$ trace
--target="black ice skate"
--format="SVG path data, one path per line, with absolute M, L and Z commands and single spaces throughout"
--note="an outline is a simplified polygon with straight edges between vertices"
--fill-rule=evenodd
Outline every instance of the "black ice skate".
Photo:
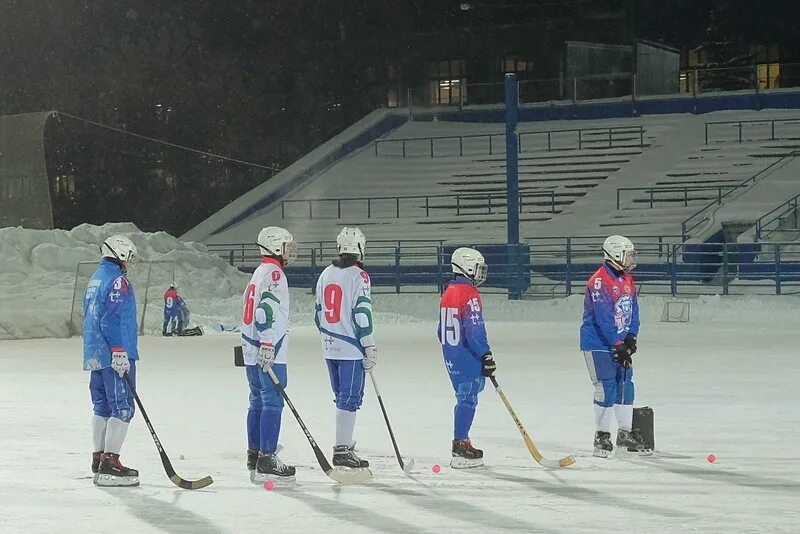
M 617 435 L 616 444 L 618 448 L 632 454 L 636 454 L 642 456 L 649 456 L 653 454 L 653 450 L 649 448 L 645 445 L 641 436 L 638 431 L 634 430 L 630 431 L 619 429 Z
M 355 452 L 355 445 L 349 446 L 339 445 L 334 447 L 333 456 L 333 465 L 336 467 L 345 467 L 355 469 L 364 469 L 369 468 L 369 462 L 358 457 Z
M 99 469 L 100 464 L 102 459 L 103 451 L 97 451 L 92 453 L 92 458 L 91 469 L 92 473 L 97 474 Z
M 98 472 L 95 478 L 95 485 L 107 487 L 130 487 L 139 485 L 139 474 L 137 470 L 123 466 L 120 461 L 118 454 L 104 453 L 98 468 Z
M 249 472 L 251 481 L 253 481 L 254 474 L 259 455 L 259 449 L 247 449 L 247 460 L 246 464 Z
M 614 447 L 611 442 L 611 436 L 609 432 L 597 431 L 594 438 L 594 449 L 593 456 L 603 458 L 608 458 L 612 452 Z
M 281 461 L 276 454 L 270 454 L 260 453 L 257 460 L 252 482 L 258 484 L 263 484 L 265 481 L 270 480 L 277 484 L 284 483 L 293 483 L 296 471 L 296 467 L 288 466 Z
M 479 449 L 473 447 L 469 438 L 462 440 L 453 440 L 452 445 L 452 457 L 450 466 L 455 469 L 461 469 L 479 467 L 484 465 L 483 460 L 483 450 Z

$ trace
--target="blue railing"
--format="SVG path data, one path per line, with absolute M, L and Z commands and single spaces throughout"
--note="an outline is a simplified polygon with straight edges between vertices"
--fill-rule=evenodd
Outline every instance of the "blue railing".
M 681 236 L 633 236 L 639 255 L 639 265 L 633 274 L 642 293 L 681 295 L 702 294 L 783 294 L 800 292 L 800 242 L 771 243 L 759 242 L 746 244 L 728 243 L 712 243 L 694 244 L 673 242 Z M 557 297 L 583 293 L 585 282 L 602 261 L 602 236 L 572 238 L 560 237 L 531 239 L 524 245 L 510 246 L 503 244 L 465 244 L 482 250 L 489 266 L 490 276 L 483 288 L 524 297 Z M 427 292 L 440 291 L 451 277 L 449 258 L 456 245 L 420 241 L 394 244 L 370 242 L 367 247 L 366 263 L 377 292 Z M 295 287 L 313 288 L 319 274 L 335 255 L 335 246 L 325 241 L 310 248 L 301 248 L 300 258 L 287 269 L 290 282 Z M 249 272 L 258 265 L 260 257 L 256 250 L 238 268 Z
M 789 163 L 791 159 L 800 155 L 800 151 L 792 151 L 786 155 L 755 174 L 739 183 L 729 191 L 705 205 L 692 215 L 683 221 L 681 225 L 682 240 L 686 241 L 692 237 L 691 232 L 707 221 L 710 213 L 714 207 L 722 204 L 723 200 L 739 189 L 752 186 L 761 179 Z
M 756 221 L 755 240 L 760 241 L 768 238 L 766 232 L 787 231 L 798 231 L 798 207 L 800 204 L 800 195 L 796 195 L 772 210 L 765 214 Z M 781 226 L 788 218 L 792 224 L 788 227 Z
M 800 118 L 781 118 L 779 119 L 762 119 L 731 121 L 713 121 L 705 123 L 705 144 L 716 142 L 735 141 L 741 143 L 745 141 L 770 140 L 793 138 L 800 138 Z M 732 135 L 720 135 L 720 132 L 730 133 L 733 129 Z M 763 124 L 765 128 L 756 127 Z M 787 128 L 793 125 L 793 129 Z M 787 131 L 793 136 L 787 135 Z M 776 124 L 778 133 L 776 134 Z
M 518 151 L 543 150 L 547 151 L 591 148 L 644 147 L 644 130 L 641 125 L 600 128 L 589 128 L 518 132 Z M 374 142 L 374 151 L 376 156 L 423 157 L 478 155 L 486 154 L 505 153 L 505 133 L 486 133 L 480 134 L 407 138 L 393 139 L 379 139 Z M 387 153 L 386 147 L 395 148 L 395 152 Z

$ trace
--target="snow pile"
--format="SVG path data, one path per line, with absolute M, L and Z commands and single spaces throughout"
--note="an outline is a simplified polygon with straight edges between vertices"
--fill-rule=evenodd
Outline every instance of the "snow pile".
M 47 337 L 65 337 L 69 335 L 69 320 L 76 280 L 76 270 L 79 262 L 99 262 L 99 244 L 109 235 L 122 234 L 133 240 L 143 261 L 174 261 L 174 280 L 178 285 L 180 294 L 186 299 L 192 312 L 192 323 L 207 327 L 222 321 L 229 322 L 233 311 L 240 307 L 241 294 L 247 277 L 207 250 L 204 244 L 183 242 L 165 233 L 143 233 L 130 223 L 112 223 L 101 226 L 81 225 L 71 230 L 32 230 L 14 227 L 0 229 L 0 339 Z M 172 278 L 172 263 L 155 264 L 150 272 L 151 280 L 145 326 L 148 332 L 161 331 L 163 293 Z M 137 293 L 141 314 L 147 266 L 144 262 L 129 274 Z M 80 283 L 84 284 L 95 268 L 91 264 L 81 267 Z M 74 307 L 79 314 L 82 310 L 79 300 Z

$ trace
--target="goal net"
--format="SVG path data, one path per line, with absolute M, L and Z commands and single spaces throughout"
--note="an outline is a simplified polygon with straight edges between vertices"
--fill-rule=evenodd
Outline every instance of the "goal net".
M 137 301 L 137 315 L 140 335 L 144 333 L 145 321 L 148 313 L 158 318 L 158 313 L 163 305 L 163 293 L 175 278 L 175 262 L 171 260 L 144 261 L 139 260 L 136 266 L 127 273 L 128 278 L 133 286 Z M 76 267 L 74 288 L 73 292 L 69 324 L 70 336 L 82 335 L 83 323 L 83 297 L 90 278 L 97 268 L 98 262 L 79 262 Z
M 686 301 L 665 301 L 663 311 L 662 310 L 661 322 L 689 322 L 690 318 L 690 303 Z

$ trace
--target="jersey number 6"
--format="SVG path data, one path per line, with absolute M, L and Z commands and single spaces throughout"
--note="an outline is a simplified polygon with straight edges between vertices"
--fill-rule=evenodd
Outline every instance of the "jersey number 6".
M 339 322 L 341 317 L 341 308 L 343 292 L 341 287 L 336 284 L 330 284 L 325 287 L 323 292 L 325 311 L 325 319 L 330 324 L 334 324 Z
M 250 284 L 247 288 L 245 296 L 245 306 L 244 311 L 243 322 L 246 326 L 252 324 L 254 316 L 255 299 L 254 299 L 256 284 Z

